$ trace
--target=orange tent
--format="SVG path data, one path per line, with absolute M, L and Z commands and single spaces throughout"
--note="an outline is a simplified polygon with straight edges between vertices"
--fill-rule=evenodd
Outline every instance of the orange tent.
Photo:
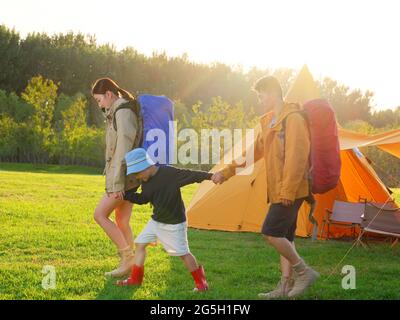
M 264 160 L 260 159 L 252 167 L 246 168 L 249 174 L 236 175 L 221 185 L 215 185 L 208 180 L 201 183 L 188 208 L 188 221 L 190 227 L 202 229 L 229 231 L 242 231 L 259 232 L 268 210 L 268 205 L 266 201 L 266 185 Z M 323 195 L 316 195 L 317 204 L 314 215 L 320 227 L 327 208 L 331 209 L 335 200 L 357 202 L 361 196 L 371 201 L 384 202 L 391 198 L 388 190 L 358 148 L 374 145 L 398 157 L 400 156 L 400 130 L 393 131 L 375 136 L 368 136 L 341 129 L 339 129 L 339 135 L 341 150 L 342 169 L 339 183 L 335 189 Z M 286 101 L 298 102 L 303 103 L 307 100 L 319 97 L 318 89 L 307 67 L 304 66 L 286 97 Z M 300 210 L 297 223 L 297 236 L 307 237 L 311 235 L 313 226 L 308 218 L 309 212 L 309 204 L 304 204 Z M 341 228 L 332 228 L 331 236 L 338 237 L 345 235 L 347 231 Z M 220 170 L 224 165 L 218 164 L 213 168 L 212 172 Z M 261 130 L 258 125 L 254 131 Z M 224 161 L 232 159 L 227 156 Z

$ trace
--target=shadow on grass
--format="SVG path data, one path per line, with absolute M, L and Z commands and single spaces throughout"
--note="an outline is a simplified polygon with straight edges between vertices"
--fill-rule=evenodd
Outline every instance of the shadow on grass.
M 0 171 L 26 172 L 36 173 L 59 174 L 74 174 L 97 175 L 101 175 L 103 171 L 102 168 L 94 167 L 58 165 L 39 164 L 25 163 L 0 163 Z
M 165 284 L 165 289 L 159 293 L 159 299 L 164 300 L 184 300 L 201 299 L 201 297 L 204 297 L 204 293 L 199 293 L 193 292 L 194 282 L 192 277 L 189 271 L 184 265 L 183 261 L 179 257 L 171 256 L 169 258 L 170 266 L 170 270 L 164 274 Z
M 138 288 L 139 287 L 134 286 L 120 287 L 115 284 L 118 279 L 112 278 L 106 278 L 105 281 L 103 289 L 100 291 L 95 299 L 98 300 L 131 300 L 135 292 Z

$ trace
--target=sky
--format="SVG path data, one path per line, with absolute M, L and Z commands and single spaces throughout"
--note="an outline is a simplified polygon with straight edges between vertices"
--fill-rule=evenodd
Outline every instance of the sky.
M 172 56 L 188 54 L 190 60 L 203 63 L 220 62 L 234 66 L 241 65 L 245 71 L 254 66 L 260 68 L 292 68 L 298 71 L 306 63 L 316 79 L 330 77 L 354 89 L 369 90 L 375 93 L 374 103 L 376 110 L 400 107 L 400 3 L 396 0 L 280 0 L 276 1 L 260 0 L 111 0 L 1 0 L 0 23 L 19 32 L 24 37 L 30 32 L 45 32 L 49 34 L 72 31 L 95 35 L 99 43 L 112 43 L 119 49 L 130 46 L 149 56 L 154 51 L 163 51 Z

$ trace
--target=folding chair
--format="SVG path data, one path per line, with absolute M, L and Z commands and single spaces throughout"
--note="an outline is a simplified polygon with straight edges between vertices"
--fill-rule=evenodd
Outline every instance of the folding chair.
M 359 202 L 361 202 L 365 204 L 366 205 L 369 203 L 379 207 L 388 207 L 393 209 L 398 208 L 397 204 L 396 204 L 395 200 L 389 200 L 385 203 L 380 203 L 372 201 L 370 201 L 366 198 L 360 197 L 359 195 Z
M 366 247 L 362 240 L 362 238 L 365 232 L 373 233 L 391 237 L 395 239 L 390 246 L 393 247 L 397 244 L 400 237 L 400 208 L 394 208 L 391 204 L 384 206 L 380 206 L 375 203 L 370 202 L 365 205 L 365 209 L 364 214 L 362 218 L 361 227 L 362 231 L 359 235 L 357 239 L 357 245 L 360 244 Z
M 326 209 L 326 215 L 322 225 L 320 237 L 323 238 L 323 233 L 326 225 L 327 226 L 326 239 L 329 239 L 329 230 L 331 225 L 333 225 L 344 228 L 351 228 L 353 233 L 353 237 L 355 237 L 356 227 L 360 225 L 362 221 L 360 217 L 364 214 L 365 204 L 363 203 L 353 203 L 335 200 L 332 210 Z

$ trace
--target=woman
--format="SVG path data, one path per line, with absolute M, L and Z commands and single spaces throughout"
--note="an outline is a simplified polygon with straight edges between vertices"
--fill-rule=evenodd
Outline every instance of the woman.
M 104 171 L 106 178 L 106 184 L 105 193 L 102 197 L 97 206 L 94 213 L 94 219 L 103 229 L 109 238 L 113 241 L 117 248 L 120 258 L 120 263 L 117 269 L 107 272 L 106 275 L 114 277 L 120 277 L 129 274 L 130 270 L 134 263 L 134 238 L 132 230 L 129 223 L 132 212 L 132 205 L 129 201 L 124 201 L 123 197 L 126 190 L 135 188 L 138 184 L 134 176 L 126 176 L 126 164 L 124 158 L 125 154 L 134 148 L 138 147 L 141 132 L 138 116 L 130 109 L 124 108 L 115 113 L 116 109 L 123 104 L 133 102 L 135 98 L 127 91 L 121 88 L 112 80 L 108 78 L 103 78 L 97 80 L 93 86 L 92 91 L 92 95 L 100 107 L 106 115 L 106 163 Z M 115 223 L 110 219 L 110 215 L 115 210 Z

